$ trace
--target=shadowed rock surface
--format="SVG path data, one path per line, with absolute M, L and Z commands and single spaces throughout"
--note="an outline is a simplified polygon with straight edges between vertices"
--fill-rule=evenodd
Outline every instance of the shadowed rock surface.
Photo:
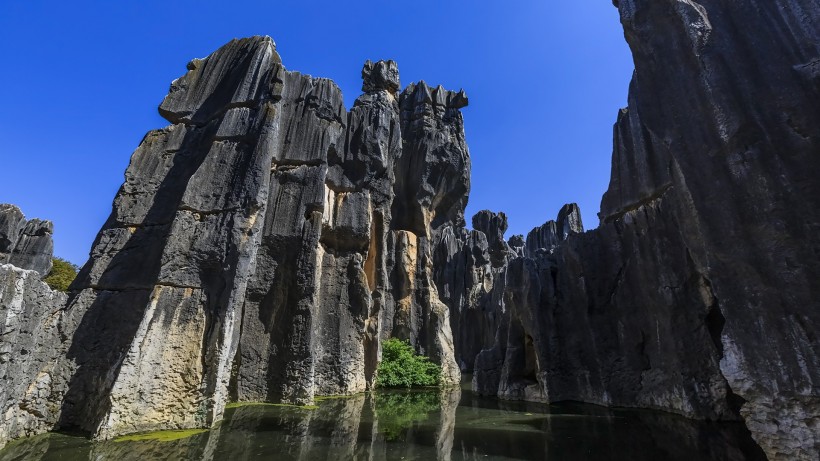
M 681 250 L 687 249 L 695 273 L 709 282 L 713 307 L 703 321 L 712 328 L 721 371 L 733 393 L 745 402 L 739 409 L 751 430 L 770 457 L 778 459 L 817 459 L 820 455 L 820 287 L 820 181 L 816 180 L 820 165 L 820 74 L 817 67 L 820 60 L 820 5 L 814 0 L 724 2 L 712 0 L 693 2 L 643 1 L 621 2 L 619 10 L 636 65 L 628 109 L 617 126 L 612 182 L 602 202 L 601 216 L 604 221 L 619 221 L 621 213 L 654 200 L 669 201 L 669 218 L 680 228 Z M 642 184 L 626 179 L 645 178 Z
M 716 419 L 742 418 L 771 459 L 817 459 L 820 454 L 820 295 L 816 281 L 820 275 L 820 184 L 818 180 L 820 143 L 820 75 L 817 71 L 820 60 L 820 7 L 815 1 L 740 1 L 623 0 L 616 3 L 636 65 L 627 108 L 622 110 L 615 125 L 611 183 L 600 208 L 601 227 L 584 235 L 566 207 L 558 218 L 529 233 L 523 257 L 508 262 L 503 283 L 494 285 L 504 302 L 495 344 L 477 355 L 474 382 L 478 391 L 504 398 L 553 401 L 570 400 L 663 409 L 697 418 Z

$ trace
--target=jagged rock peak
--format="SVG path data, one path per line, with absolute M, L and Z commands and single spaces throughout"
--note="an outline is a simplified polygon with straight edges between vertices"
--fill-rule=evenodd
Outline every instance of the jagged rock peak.
M 51 221 L 36 219 L 26 220 L 22 212 L 17 206 L 9 204 L 0 204 L 0 264 L 11 264 L 21 269 L 34 270 L 44 276 L 51 272 L 53 252 L 53 225 Z
M 469 101 L 467 96 L 463 88 L 457 92 L 444 89 L 440 84 L 436 88 L 432 88 L 423 80 L 417 83 L 412 83 L 403 90 L 402 96 L 412 98 L 416 104 L 428 104 L 447 108 L 458 109 L 468 106 Z
M 228 108 L 245 107 L 254 108 L 264 99 L 280 100 L 284 69 L 272 38 L 265 36 L 256 36 L 242 39 L 234 39 L 204 59 L 194 59 L 187 64 L 188 73 L 173 81 L 168 94 L 159 107 L 159 113 L 170 122 L 201 126 L 223 113 Z
M 2 204 L 0 207 L 0 258 L 6 258 L 12 251 L 19 232 L 19 226 L 24 217 L 22 211 L 14 205 L 8 204 Z
M 474 229 L 483 232 L 488 236 L 497 234 L 502 238 L 508 227 L 508 222 L 506 214 L 503 212 L 495 213 L 488 210 L 481 210 L 472 217 L 472 224 Z
M 486 210 L 482 210 L 475 214 L 472 219 L 472 224 L 474 229 L 485 234 L 489 245 L 489 250 L 493 266 L 498 267 L 503 266 L 510 251 L 509 247 L 504 239 L 504 235 L 508 228 L 508 223 L 506 214 L 502 212 L 496 213 Z
M 375 91 L 386 90 L 391 93 L 396 94 L 400 88 L 399 70 L 396 62 L 392 60 L 380 60 L 374 63 L 369 60 L 365 62 L 362 71 L 362 76 L 363 82 L 362 87 L 362 91 L 367 93 Z
M 524 256 L 524 251 L 526 244 L 524 236 L 520 234 L 515 235 L 511 236 L 507 243 L 517 258 L 518 257 Z
M 571 203 L 563 206 L 559 212 L 557 221 L 559 230 L 563 241 L 570 235 L 574 233 L 583 233 L 584 230 L 579 206 L 575 203 Z
M 550 220 L 543 225 L 534 229 L 527 235 L 525 249 L 526 254 L 531 257 L 540 251 L 551 252 L 561 242 L 565 240 L 571 235 L 577 233 L 583 233 L 583 227 L 581 219 L 580 209 L 577 204 L 573 203 L 564 205 L 559 212 L 557 220 Z

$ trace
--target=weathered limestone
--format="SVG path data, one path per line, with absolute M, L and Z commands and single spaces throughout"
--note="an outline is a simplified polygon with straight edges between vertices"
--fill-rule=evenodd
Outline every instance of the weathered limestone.
M 817 63 L 820 58 L 819 8 L 816 2 L 621 0 L 617 4 L 636 65 L 627 108 L 620 112 L 615 128 L 611 184 L 601 203 L 601 227 L 584 235 L 570 211 L 529 234 L 523 257 L 508 262 L 503 283 L 494 285 L 504 299 L 496 342 L 477 356 L 474 383 L 480 392 L 508 398 L 554 401 L 572 400 L 663 409 L 698 418 L 719 419 L 742 418 L 770 459 L 816 459 L 820 453 L 820 377 L 820 298 L 815 281 L 820 275 L 820 184 L 817 180 L 820 123 Z
M 434 89 L 422 82 L 408 86 L 401 94 L 399 100 L 403 150 L 395 162 L 395 179 L 393 193 L 391 230 L 387 245 L 390 255 L 387 260 L 387 270 L 390 275 L 390 292 L 382 322 L 383 337 L 389 335 L 408 340 L 441 365 L 443 384 L 458 384 L 460 373 L 455 357 L 449 308 L 442 300 L 434 280 L 436 262 L 434 258 L 434 243 L 451 227 L 464 228 L 465 223 L 463 214 L 470 188 L 470 158 L 464 134 L 463 119 L 459 110 L 468 104 L 464 92 L 455 93 L 439 86 Z
M 43 221 L 38 219 L 26 220 L 23 214 L 18 207 L 8 204 L 0 204 L 0 264 L 11 264 L 19 268 L 37 271 L 42 276 L 46 276 L 51 271 L 53 251 L 53 224 L 49 221 Z
M 50 429 L 60 408 L 59 396 L 55 399 L 51 390 L 53 382 L 57 380 L 54 369 L 56 360 L 60 356 L 62 309 L 66 301 L 66 295 L 52 290 L 41 279 L 50 271 L 53 247 L 51 222 L 35 219 L 26 221 L 21 211 L 14 205 L 0 205 L 0 383 L 0 448 L 12 439 L 42 432 Z
M 453 333 L 456 359 L 462 371 L 472 372 L 476 354 L 493 345 L 497 327 L 498 317 L 503 311 L 499 290 L 492 290 L 496 283 L 503 283 L 503 269 L 512 250 L 502 238 L 507 226 L 506 216 L 502 213 L 498 214 L 487 211 L 482 211 L 472 218 L 475 230 L 471 231 L 453 226 L 445 228 L 439 235 L 434 253 L 435 283 L 442 300 L 449 307 L 451 328 Z
M 51 428 L 60 408 L 59 398 L 55 400 L 52 393 L 52 382 L 58 379 L 54 374 L 55 362 L 59 355 L 61 339 L 59 330 L 62 322 L 62 309 L 66 301 L 66 295 L 52 290 L 43 282 L 36 271 L 23 269 L 4 263 L 0 268 L 0 379 L 3 384 L 0 388 L 0 447 L 12 439 L 43 432 Z
M 585 234 L 570 233 L 563 239 L 552 232 L 544 242 L 552 246 L 531 252 L 531 256 L 513 259 L 507 266 L 502 291 L 507 314 L 500 326 L 498 341 L 493 348 L 482 352 L 476 362 L 475 383 L 480 390 L 505 398 L 548 401 L 577 400 L 609 405 L 664 409 L 699 418 L 730 419 L 739 417 L 730 408 L 726 383 L 719 371 L 719 359 L 712 337 L 714 327 L 706 319 L 716 315 L 708 281 L 698 276 L 685 249 L 677 251 L 680 238 L 674 222 L 664 221 L 663 208 L 650 207 L 632 212 L 621 223 L 605 225 L 593 232 Z M 530 234 L 530 242 L 557 226 L 551 222 Z M 663 251 L 658 251 L 657 241 L 663 238 Z
M 682 231 L 683 245 L 690 250 L 693 266 L 709 281 L 721 328 L 717 332 L 720 369 L 733 393 L 745 402 L 739 409 L 754 436 L 772 459 L 817 459 L 820 455 L 820 295 L 816 281 L 820 275 L 820 182 L 815 174 L 820 166 L 816 153 L 820 150 L 820 83 L 816 69 L 820 54 L 820 6 L 814 1 L 743 1 L 653 2 L 637 1 L 621 2 L 619 9 L 636 66 L 627 118 L 616 129 L 625 134 L 613 160 L 613 183 L 602 204 L 602 220 L 618 220 L 618 213 L 663 194 L 668 183 L 670 199 L 678 201 L 681 210 L 673 213 Z M 626 176 L 652 178 L 649 193 L 631 188 Z M 667 170 L 666 176 L 650 173 L 653 167 Z M 636 132 L 645 134 L 639 145 Z M 657 24 L 666 17 L 666 28 Z

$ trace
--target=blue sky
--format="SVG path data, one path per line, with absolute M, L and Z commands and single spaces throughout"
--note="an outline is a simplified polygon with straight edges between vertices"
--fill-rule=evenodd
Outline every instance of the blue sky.
M 472 190 L 466 220 L 481 209 L 507 212 L 511 224 L 507 234 L 524 233 L 554 217 L 563 203 L 579 202 L 587 229 L 596 227 L 600 199 L 608 184 L 612 145 L 612 126 L 619 108 L 624 106 L 633 65 L 611 0 L 550 1 L 514 0 L 504 2 L 428 0 L 411 2 L 341 1 L 114 1 L 110 2 L 5 0 L 0 5 L 0 46 L 4 66 L 0 76 L 0 201 L 18 204 L 27 216 L 49 219 L 55 222 L 55 253 L 81 265 L 86 259 L 93 239 L 109 214 L 131 154 L 147 131 L 167 124 L 156 111 L 172 80 L 182 75 L 190 58 L 203 57 L 234 37 L 272 35 L 287 69 L 333 79 L 341 86 L 348 108 L 360 93 L 360 68 L 366 59 L 395 59 L 398 63 L 403 85 L 420 79 L 455 90 L 466 89 L 471 105 L 463 110 L 472 160 Z

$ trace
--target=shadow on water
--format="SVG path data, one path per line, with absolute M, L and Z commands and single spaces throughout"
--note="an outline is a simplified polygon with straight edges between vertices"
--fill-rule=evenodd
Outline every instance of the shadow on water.
M 12 443 L 0 453 L 0 461 L 25 460 L 51 461 L 98 460 L 241 460 L 252 461 L 266 459 L 310 461 L 317 460 L 574 460 L 682 460 L 749 460 L 766 459 L 741 424 L 697 422 L 659 412 L 616 410 L 581 404 L 542 405 L 517 402 L 501 402 L 456 389 L 445 391 L 396 391 L 321 400 L 316 408 L 269 405 L 248 405 L 229 409 L 221 423 L 208 432 L 188 434 L 157 433 L 158 440 L 93 442 L 68 435 L 50 434 Z

